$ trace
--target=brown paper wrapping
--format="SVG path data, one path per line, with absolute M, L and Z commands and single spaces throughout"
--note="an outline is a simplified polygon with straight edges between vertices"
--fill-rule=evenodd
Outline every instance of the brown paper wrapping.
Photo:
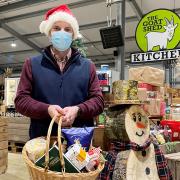
M 159 116 L 160 114 L 160 106 L 161 102 L 160 99 L 148 99 L 149 103 L 147 106 L 147 110 L 150 115 L 155 116 L 155 115 Z
M 157 68 L 147 67 L 149 66 L 145 66 L 143 67 L 133 68 L 129 69 L 129 78 L 130 80 L 134 80 L 143 82 L 156 86 L 163 86 L 164 82 L 164 77 L 165 75 L 164 70 L 161 70 Z

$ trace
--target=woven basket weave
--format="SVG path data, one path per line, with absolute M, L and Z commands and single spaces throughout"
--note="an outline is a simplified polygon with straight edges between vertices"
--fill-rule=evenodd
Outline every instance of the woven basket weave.
M 89 172 L 85 173 L 74 173 L 56 172 L 52 171 L 36 166 L 29 158 L 27 154 L 26 147 L 25 145 L 23 148 L 22 155 L 28 168 L 30 176 L 32 180 L 96 180 L 100 173 L 103 169 L 104 168 L 104 164 L 99 164 L 98 168 L 94 171 Z M 51 123 L 49 127 L 47 138 L 45 160 L 48 165 L 49 159 L 49 147 L 51 130 L 55 120 L 58 117 L 54 117 L 51 122 Z M 59 147 L 60 161 L 63 168 L 64 166 L 64 160 L 62 155 L 61 140 L 61 119 L 59 120 L 58 129 L 58 141 Z

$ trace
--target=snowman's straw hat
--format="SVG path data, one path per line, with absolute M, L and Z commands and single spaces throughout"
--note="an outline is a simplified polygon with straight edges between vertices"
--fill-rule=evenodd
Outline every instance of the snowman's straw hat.
M 138 82 L 133 80 L 126 81 L 124 80 L 117 80 L 119 81 L 114 81 L 112 85 L 112 93 L 113 97 L 110 103 L 111 105 L 109 106 L 123 105 L 127 105 L 140 104 L 142 103 L 138 100 L 137 93 L 138 90 L 137 87 Z

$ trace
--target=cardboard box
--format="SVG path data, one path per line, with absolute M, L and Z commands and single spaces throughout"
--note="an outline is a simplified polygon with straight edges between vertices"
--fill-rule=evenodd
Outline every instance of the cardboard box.
M 149 100 L 149 104 L 147 104 L 147 110 L 149 114 L 149 115 L 154 116 L 159 116 L 160 114 L 160 107 L 161 103 L 160 99 L 150 99 L 149 97 L 148 102 Z

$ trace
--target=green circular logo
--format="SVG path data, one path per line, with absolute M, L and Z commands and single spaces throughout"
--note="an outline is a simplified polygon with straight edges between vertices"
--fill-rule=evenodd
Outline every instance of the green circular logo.
M 159 9 L 157 10 L 152 11 L 144 16 L 139 23 L 136 30 L 136 40 L 137 44 L 141 50 L 145 52 L 150 51 L 156 51 L 166 49 L 171 49 L 176 48 L 180 41 L 180 17 L 175 13 L 169 10 L 165 9 Z

